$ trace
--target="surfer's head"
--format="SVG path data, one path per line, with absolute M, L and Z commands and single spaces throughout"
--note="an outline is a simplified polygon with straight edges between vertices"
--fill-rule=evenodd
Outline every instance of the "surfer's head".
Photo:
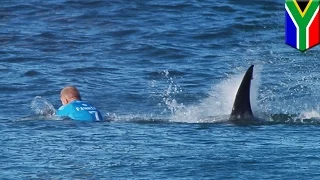
M 73 86 L 68 86 L 64 88 L 61 91 L 60 96 L 62 104 L 65 105 L 69 103 L 74 100 L 81 100 L 81 97 L 79 92 L 77 88 Z

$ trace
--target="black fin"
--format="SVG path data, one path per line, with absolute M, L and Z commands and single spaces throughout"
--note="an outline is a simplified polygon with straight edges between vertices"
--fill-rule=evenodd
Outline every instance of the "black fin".
M 254 119 L 251 107 L 250 98 L 250 93 L 251 81 L 253 74 L 253 69 L 254 65 L 251 65 L 248 69 L 243 78 L 236 95 L 231 114 L 229 120 L 233 121 L 234 122 L 246 122 Z

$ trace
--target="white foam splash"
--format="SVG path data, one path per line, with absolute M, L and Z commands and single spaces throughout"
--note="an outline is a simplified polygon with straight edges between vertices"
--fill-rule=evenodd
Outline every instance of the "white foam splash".
M 171 109 L 173 105 L 175 110 L 175 111 L 170 118 L 170 121 L 177 122 L 197 123 L 202 122 L 215 122 L 226 121 L 228 118 L 228 116 L 231 112 L 235 97 L 236 94 L 245 72 L 243 73 L 231 76 L 227 79 L 218 84 L 212 86 L 211 90 L 208 98 L 202 100 L 200 104 L 186 107 L 172 100 L 173 103 L 169 104 Z M 251 105 L 254 112 L 258 111 L 257 100 L 258 93 L 258 89 L 260 78 L 261 67 L 257 67 L 259 68 L 255 68 L 251 88 L 251 92 L 250 97 L 251 101 Z
M 52 116 L 54 115 L 56 111 L 54 107 L 49 101 L 44 98 L 41 97 L 41 96 L 37 96 L 32 100 L 31 104 L 31 108 L 34 112 L 37 115 L 48 116 Z
M 177 110 L 178 110 L 185 107 L 184 106 L 183 103 L 179 103 L 175 100 L 175 96 L 180 93 L 182 92 L 182 90 L 180 86 L 175 83 L 173 78 L 171 77 L 169 77 L 169 71 L 168 70 L 164 71 L 162 73 L 169 84 L 169 85 L 164 91 L 161 95 L 162 97 L 162 102 L 166 108 L 164 109 L 163 113 L 169 110 L 171 114 L 175 114 Z
M 319 107 L 318 106 L 317 110 L 313 109 L 309 111 L 305 111 L 300 113 L 298 117 L 300 119 L 309 119 L 316 118 L 320 119 Z
M 186 106 L 175 99 L 176 95 L 183 92 L 180 86 L 175 83 L 174 78 L 170 77 L 170 74 L 168 70 L 161 72 L 161 73 L 168 83 L 164 90 L 159 95 L 157 91 L 152 91 L 153 94 L 161 96 L 163 100 L 158 105 L 165 108 L 161 114 L 162 115 L 154 114 L 138 114 L 120 115 L 113 113 L 107 113 L 105 117 L 107 120 L 119 122 L 169 122 L 200 123 L 209 123 L 225 121 L 227 120 L 231 112 L 235 97 L 237 91 L 244 75 L 246 69 L 242 68 L 242 73 L 230 76 L 221 82 L 212 86 L 211 90 L 208 93 L 208 97 L 204 99 L 198 104 Z M 251 105 L 254 112 L 259 110 L 257 100 L 260 77 L 261 67 L 255 66 L 253 77 L 251 84 Z M 152 80 L 149 87 L 159 90 L 156 80 Z M 165 115 L 169 112 L 170 116 Z
M 115 113 L 106 113 L 105 117 L 104 115 L 106 121 L 123 122 L 142 122 L 140 123 L 146 122 L 144 123 L 153 122 L 167 122 L 167 119 L 164 117 L 159 115 L 149 114 L 134 114 L 122 115 L 118 115 Z

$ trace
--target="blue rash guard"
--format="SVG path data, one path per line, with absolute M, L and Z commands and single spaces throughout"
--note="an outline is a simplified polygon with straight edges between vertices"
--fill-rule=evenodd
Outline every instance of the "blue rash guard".
M 85 121 L 102 121 L 103 119 L 101 114 L 95 107 L 88 103 L 83 101 L 78 100 L 74 100 L 74 101 L 60 107 L 57 112 L 56 115 L 63 117 L 68 117 L 74 120 Z

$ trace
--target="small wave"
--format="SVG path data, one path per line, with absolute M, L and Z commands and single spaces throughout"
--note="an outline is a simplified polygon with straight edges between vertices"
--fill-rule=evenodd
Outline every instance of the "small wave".
M 126 122 L 143 123 L 164 123 L 169 122 L 169 119 L 165 117 L 157 115 L 136 114 L 122 115 L 118 115 L 114 113 L 107 113 L 105 117 L 105 121 L 120 122 Z
M 110 32 L 111 35 L 115 37 L 124 37 L 132 35 L 137 33 L 141 30 L 137 29 L 129 29 L 129 26 L 128 29 L 118 30 Z
M 57 39 L 57 35 L 51 32 L 43 32 L 39 34 L 34 37 L 39 37 L 49 39 Z
M 89 72 L 94 72 L 109 71 L 114 71 L 119 69 L 113 68 L 109 68 L 99 67 L 93 66 L 89 66 L 87 67 L 82 67 L 67 69 L 62 70 L 61 72 L 64 73 L 74 73 Z
M 221 28 L 218 30 L 213 31 L 201 32 L 202 31 L 193 34 L 192 38 L 196 40 L 207 40 L 211 41 L 216 39 L 219 38 L 226 38 L 231 36 L 234 35 L 234 31 L 232 29 L 228 28 Z M 224 49 L 222 48 L 226 45 L 217 43 L 213 45 L 217 48 Z
M 2 62 L 17 63 L 22 63 L 29 62 L 38 61 L 42 60 L 40 58 L 28 57 L 11 57 L 9 58 L 5 58 L 1 60 Z
M 320 117 L 307 117 L 303 115 L 291 114 L 285 114 L 281 113 L 279 114 L 273 114 L 269 116 L 269 119 L 265 119 L 261 121 L 261 124 L 266 125 L 271 124 L 281 124 L 300 125 L 320 125 Z
M 42 74 L 39 72 L 34 70 L 30 70 L 26 72 L 22 75 L 24 76 L 31 77 L 36 76 Z
M 175 13 L 177 9 L 178 10 L 186 9 L 194 7 L 194 4 L 190 3 L 181 3 L 173 1 L 165 3 L 164 3 L 160 1 L 155 1 L 155 3 L 151 1 L 150 1 L 146 4 L 150 7 L 148 8 L 159 9 L 157 8 L 162 9 L 168 11 L 176 10 L 175 11 Z
M 51 116 L 45 115 L 29 115 L 31 116 L 26 116 L 21 118 L 15 121 L 30 121 L 45 120 L 65 120 L 68 118 L 62 118 L 57 116 L 49 115 Z
M 65 4 L 69 6 L 79 6 L 89 8 L 96 7 L 100 7 L 105 5 L 109 2 L 103 1 L 98 1 L 100 0 L 92 1 L 76 1 L 70 0 L 72 1 L 66 1 Z

